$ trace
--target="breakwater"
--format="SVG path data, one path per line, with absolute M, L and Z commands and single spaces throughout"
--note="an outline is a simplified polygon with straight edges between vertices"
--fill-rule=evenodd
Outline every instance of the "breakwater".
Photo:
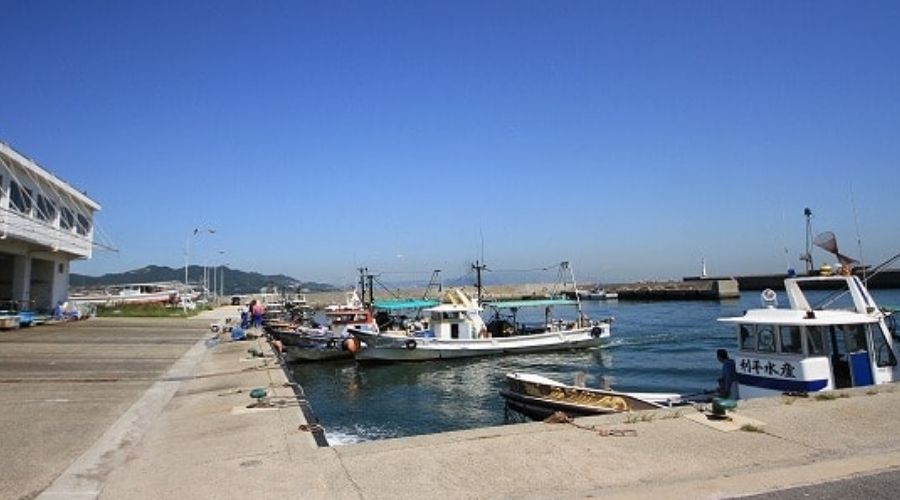
M 733 277 L 738 283 L 740 290 L 753 290 L 757 291 L 767 289 L 780 290 L 784 290 L 784 280 L 788 277 L 786 273 L 775 273 L 773 274 L 739 275 Z M 869 277 L 861 273 L 856 274 L 862 278 L 866 279 L 868 289 L 895 289 L 900 288 L 900 269 L 888 269 Z M 684 281 L 701 279 L 697 277 L 685 277 Z M 714 280 L 727 279 L 723 277 L 704 278 L 710 280 Z

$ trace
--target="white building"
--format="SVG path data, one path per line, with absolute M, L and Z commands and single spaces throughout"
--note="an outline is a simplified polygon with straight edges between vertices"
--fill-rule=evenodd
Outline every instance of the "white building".
M 14 301 L 27 308 L 49 311 L 58 301 L 66 299 L 69 286 L 70 261 L 77 259 L 86 259 L 92 256 L 93 214 L 100 209 L 100 205 L 0 140 L 0 302 Z

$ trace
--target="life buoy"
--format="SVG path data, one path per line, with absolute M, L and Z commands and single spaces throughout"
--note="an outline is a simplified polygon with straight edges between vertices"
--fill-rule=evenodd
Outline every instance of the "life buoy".
M 410 339 L 405 342 L 405 347 L 410 350 L 414 350 L 417 346 L 416 340 Z
M 596 326 L 591 329 L 591 336 L 594 338 L 598 338 L 602 335 L 603 331 L 601 327 L 597 326 Z
M 361 346 L 361 343 L 358 338 L 351 336 L 343 341 L 341 345 L 342 349 L 351 353 L 355 353 L 358 352 Z

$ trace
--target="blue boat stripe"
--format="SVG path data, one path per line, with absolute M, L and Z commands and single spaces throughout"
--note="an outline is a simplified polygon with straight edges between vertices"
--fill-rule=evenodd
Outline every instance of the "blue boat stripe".
M 749 386 L 786 392 L 813 392 L 823 390 L 828 384 L 828 379 L 813 380 L 809 381 L 780 379 L 750 375 L 738 373 L 737 380 L 739 384 Z

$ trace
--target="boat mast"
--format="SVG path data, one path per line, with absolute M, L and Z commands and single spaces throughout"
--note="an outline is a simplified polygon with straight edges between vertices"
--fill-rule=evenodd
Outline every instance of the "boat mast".
M 811 274 L 814 266 L 811 251 L 812 232 L 811 221 L 812 213 L 810 208 L 804 208 L 804 215 L 806 218 L 806 242 L 805 253 L 800 256 L 800 260 L 806 262 L 806 273 L 807 275 Z
M 576 307 L 578 312 L 578 317 L 579 327 L 583 323 L 584 317 L 581 304 L 580 298 L 578 292 L 577 285 L 573 269 L 568 261 L 564 261 L 560 263 L 560 272 L 561 276 L 567 270 L 573 284 L 574 295 L 576 303 Z
M 442 291 L 442 287 L 440 282 L 439 277 L 441 270 L 439 269 L 434 269 L 431 278 L 426 288 L 422 298 L 427 299 L 429 293 L 433 286 L 436 288 L 439 295 Z
M 368 272 L 368 268 L 364 267 L 360 267 L 358 270 L 360 275 L 359 279 L 360 297 L 363 303 L 363 308 L 369 308 L 373 301 L 370 299 L 368 302 L 366 297 L 367 293 L 367 286 L 368 286 L 370 298 L 372 294 L 372 276 Z
M 476 271 L 476 280 L 477 300 L 479 305 L 483 304 L 482 303 L 482 292 L 483 288 L 482 279 L 482 271 L 486 269 L 486 265 L 477 260 L 476 259 L 476 263 L 471 267 Z

